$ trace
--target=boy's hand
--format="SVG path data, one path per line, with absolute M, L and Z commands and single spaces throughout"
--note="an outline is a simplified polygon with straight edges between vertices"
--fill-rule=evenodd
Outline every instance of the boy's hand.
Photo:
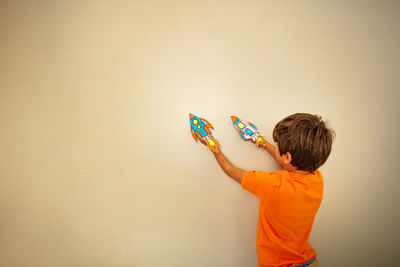
M 263 147 L 267 146 L 266 145 L 266 141 L 264 137 L 263 136 L 259 136 L 257 140 L 255 142 L 258 147 L 262 146 Z

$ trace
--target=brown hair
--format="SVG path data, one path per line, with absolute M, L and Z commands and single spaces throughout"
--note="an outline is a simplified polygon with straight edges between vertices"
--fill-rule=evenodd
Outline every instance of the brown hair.
M 334 130 L 326 128 L 326 123 L 322 120 L 320 116 L 304 113 L 297 113 L 286 117 L 279 122 L 278 122 L 273 131 L 273 139 L 278 145 L 279 151 L 281 155 L 285 154 L 289 152 L 292 158 L 291 164 L 301 170 L 308 171 L 312 173 L 322 165 L 325 163 L 331 151 L 332 142 L 335 135 Z

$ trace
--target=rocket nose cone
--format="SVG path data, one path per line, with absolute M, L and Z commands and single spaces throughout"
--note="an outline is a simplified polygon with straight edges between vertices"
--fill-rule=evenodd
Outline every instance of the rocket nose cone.
M 231 116 L 232 123 L 233 121 L 234 123 L 237 119 L 237 117 L 235 116 Z
M 189 112 L 189 117 L 190 119 L 194 117 L 194 115 L 190 113 Z

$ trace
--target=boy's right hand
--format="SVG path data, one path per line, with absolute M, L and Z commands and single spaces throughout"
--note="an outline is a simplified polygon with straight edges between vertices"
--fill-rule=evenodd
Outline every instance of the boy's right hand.
M 264 137 L 263 136 L 259 136 L 259 137 L 255 142 L 258 147 L 261 147 L 259 146 L 265 147 L 266 145 L 266 141 Z

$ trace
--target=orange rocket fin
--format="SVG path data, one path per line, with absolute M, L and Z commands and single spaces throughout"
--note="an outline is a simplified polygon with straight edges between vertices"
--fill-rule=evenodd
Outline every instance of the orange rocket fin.
M 211 122 L 209 122 L 205 119 L 204 118 L 200 118 L 201 120 L 207 123 L 207 125 L 206 126 L 212 129 L 214 129 L 210 123 Z
M 195 134 L 191 126 L 190 127 L 191 133 L 195 141 L 197 142 L 197 139 Z
M 202 141 L 202 137 L 199 132 L 195 132 L 196 137 L 201 141 Z

